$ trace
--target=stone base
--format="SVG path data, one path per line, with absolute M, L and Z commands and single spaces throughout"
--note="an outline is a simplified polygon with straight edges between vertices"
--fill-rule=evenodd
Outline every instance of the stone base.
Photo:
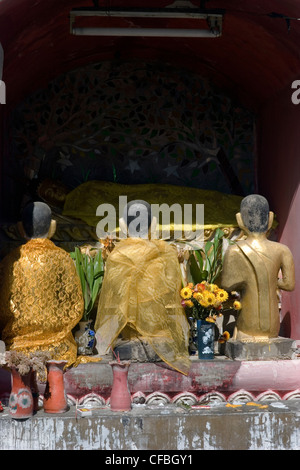
M 17 421 L 11 418 L 6 410 L 0 414 L 0 450 L 71 450 L 97 450 L 97 464 L 106 465 L 143 468 L 143 463 L 155 464 L 155 469 L 159 464 L 183 466 L 202 465 L 203 455 L 192 451 L 205 450 L 209 451 L 216 450 L 300 450 L 300 434 L 299 420 L 300 400 L 287 401 L 253 406 L 253 402 L 236 407 L 228 406 L 224 403 L 201 408 L 191 408 L 174 405 L 154 406 L 133 406 L 130 412 L 112 412 L 108 406 L 91 408 L 91 416 L 80 417 L 73 406 L 65 413 L 55 415 L 47 414 L 41 409 L 30 419 Z M 230 429 L 230 439 L 227 433 Z
M 246 360 L 268 360 L 291 359 L 295 358 L 296 343 L 293 339 L 281 337 L 270 338 L 266 341 L 250 342 L 246 342 L 230 339 L 226 344 L 225 355 L 231 359 L 243 361 Z
M 133 362 L 161 362 L 160 358 L 149 344 L 145 342 L 140 341 L 139 339 L 131 340 L 123 340 L 118 341 L 114 349 L 115 354 L 119 355 L 120 360 L 129 360 Z

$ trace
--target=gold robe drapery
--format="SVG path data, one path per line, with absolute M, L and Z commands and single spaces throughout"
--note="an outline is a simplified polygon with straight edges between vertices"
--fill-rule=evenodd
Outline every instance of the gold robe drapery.
M 50 351 L 55 359 L 68 361 L 68 366 L 75 362 L 77 355 L 77 346 L 71 331 L 83 316 L 84 303 L 79 279 L 77 275 L 75 266 L 69 254 L 60 248 L 56 247 L 49 239 L 33 239 L 14 250 L 4 258 L 0 265 L 0 326 L 2 340 L 6 343 L 6 348 L 24 352 L 45 351 Z
M 278 303 L 278 289 L 290 291 L 294 289 L 294 265 L 292 253 L 286 245 L 265 239 L 263 234 L 258 234 L 230 246 L 225 253 L 223 264 L 221 284 L 223 288 L 229 291 L 236 290 L 241 292 L 241 299 L 242 307 L 237 317 L 234 339 L 242 341 L 266 341 L 270 338 L 278 337 L 280 326 L 280 315 Z M 280 280 L 280 270 L 282 275 L 282 280 Z
M 174 205 L 180 205 L 183 211 L 185 204 L 193 204 L 192 219 L 192 225 L 187 224 L 183 217 L 183 223 L 176 226 L 170 217 L 170 221 L 164 222 L 161 217 L 158 217 L 157 226 L 160 232 L 170 232 L 170 238 L 173 239 L 175 227 L 178 230 L 196 231 L 196 213 L 195 208 L 196 204 L 204 204 L 204 228 L 214 230 L 218 228 L 232 228 L 237 227 L 235 215 L 239 209 L 242 197 L 230 194 L 226 194 L 216 191 L 208 190 L 164 184 L 140 184 L 128 185 L 115 183 L 104 181 L 87 181 L 77 187 L 68 194 L 65 201 L 63 212 L 64 216 L 80 219 L 90 226 L 96 227 L 102 217 L 96 215 L 97 207 L 102 204 L 110 204 L 116 209 L 116 221 L 123 216 L 123 212 L 119 213 L 119 196 L 127 196 L 127 202 L 138 199 L 146 200 L 150 204 L 157 204 L 160 206 L 166 203 L 170 208 Z M 118 235 L 120 229 L 116 226 L 116 232 Z
M 148 240 L 136 238 L 127 238 L 118 243 L 107 259 L 105 274 L 101 290 L 95 327 L 98 336 L 104 349 L 112 348 L 118 336 L 126 326 L 134 330 L 139 338 L 147 341 L 162 360 L 175 369 L 183 373 L 188 374 L 190 363 L 188 352 L 188 346 L 189 326 L 180 299 L 181 276 L 179 264 L 175 248 L 160 240 Z

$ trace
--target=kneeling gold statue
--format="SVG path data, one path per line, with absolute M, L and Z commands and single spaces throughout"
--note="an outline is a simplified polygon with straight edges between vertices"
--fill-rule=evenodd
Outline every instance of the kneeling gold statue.
M 36 202 L 26 206 L 22 215 L 22 226 L 25 236 L 28 240 L 25 244 L 15 249 L 3 259 L 0 265 L 0 321 L 1 339 L 6 343 L 6 348 L 24 352 L 33 352 L 41 350 L 51 352 L 54 359 L 61 360 L 66 360 L 69 366 L 75 362 L 77 357 L 77 347 L 71 331 L 81 318 L 83 314 L 84 303 L 79 279 L 73 262 L 69 254 L 62 249 L 57 247 L 49 238 L 53 235 L 56 226 L 51 217 L 51 210 L 47 204 L 40 202 Z
M 190 363 L 188 351 L 189 326 L 180 300 L 181 277 L 180 268 L 176 249 L 164 241 L 148 238 L 153 221 L 150 205 L 144 201 L 132 201 L 125 207 L 124 218 L 120 220 L 120 226 L 125 230 L 129 237 L 120 241 L 109 255 L 106 264 L 106 269 L 101 290 L 95 327 L 98 345 L 100 342 L 103 352 L 113 348 L 119 335 L 124 339 L 129 341 L 137 338 L 149 344 L 160 358 L 171 367 L 184 374 L 188 374 Z M 140 217 L 141 221 L 139 228 L 135 223 Z
M 222 288 L 231 291 L 235 290 L 241 292 L 242 309 L 237 319 L 236 327 L 233 339 L 245 342 L 251 342 L 266 341 L 270 338 L 278 337 L 280 325 L 280 318 L 278 304 L 277 289 L 292 291 L 295 285 L 294 263 L 291 252 L 287 246 L 267 239 L 267 232 L 272 228 L 274 213 L 270 212 L 268 202 L 262 195 L 249 195 L 242 200 L 240 212 L 236 216 L 239 227 L 246 233 L 248 239 L 239 241 L 228 248 L 225 254 L 222 275 Z M 282 278 L 279 277 L 281 270 Z

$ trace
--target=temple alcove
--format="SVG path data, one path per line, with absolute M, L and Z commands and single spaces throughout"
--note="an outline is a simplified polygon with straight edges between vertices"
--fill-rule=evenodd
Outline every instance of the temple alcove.
M 185 88 L 192 81 L 206 83 L 212 94 L 207 95 L 205 116 L 212 122 L 211 114 L 219 117 L 219 142 L 232 135 L 234 115 L 241 131 L 241 138 L 235 141 L 240 152 L 237 159 L 232 158 L 229 140 L 222 150 L 232 166 L 226 176 L 213 166 L 216 162 L 212 161 L 190 179 L 198 183 L 201 174 L 203 183 L 210 185 L 216 178 L 222 185 L 214 188 L 224 193 L 241 194 L 255 191 L 265 195 L 278 218 L 278 240 L 290 247 L 295 259 L 296 283 L 300 282 L 300 264 L 299 238 L 300 234 L 300 188 L 299 184 L 300 164 L 299 154 L 300 146 L 298 125 L 300 106 L 292 102 L 292 81 L 300 79 L 299 42 L 300 35 L 299 4 L 296 0 L 255 2 L 248 0 L 241 2 L 234 0 L 201 2 L 209 8 L 225 8 L 222 36 L 215 40 L 206 39 L 156 38 L 125 38 L 101 37 L 79 38 L 71 35 L 69 29 L 69 12 L 75 6 L 91 6 L 91 0 L 63 1 L 21 0 L 17 2 L 2 0 L 0 10 L 1 41 L 4 52 L 3 79 L 7 86 L 7 105 L 0 106 L 1 200 L 1 232 L 0 258 L 5 250 L 21 242 L 15 226 L 25 190 L 30 196 L 43 189 L 54 202 L 61 197 L 45 179 L 42 187 L 37 179 L 24 179 L 24 168 L 28 176 L 39 167 L 40 158 L 46 155 L 49 162 L 60 160 L 61 147 L 54 145 L 56 131 L 62 124 L 48 126 L 52 133 L 50 140 L 42 140 L 46 133 L 39 131 L 47 125 L 39 122 L 42 111 L 47 121 L 47 111 L 53 117 L 62 118 L 60 101 L 49 111 L 44 100 L 49 93 L 48 84 L 57 85 L 68 76 L 73 77 L 76 71 L 86 72 L 99 64 L 108 73 L 130 63 L 133 70 L 147 70 L 156 83 L 165 69 L 175 75 L 167 76 L 168 82 L 183 84 Z M 225 378 L 222 383 L 211 381 L 209 390 L 217 390 L 217 399 L 232 400 L 238 395 L 244 400 L 299 399 L 299 359 L 291 361 L 249 364 L 244 362 L 238 369 L 233 360 L 222 365 L 214 361 L 214 372 L 202 363 L 195 363 L 191 375 L 195 390 L 188 389 L 185 382 L 175 392 L 194 392 L 193 400 L 206 399 L 208 379 L 214 374 Z M 282 296 L 281 318 L 285 336 L 296 339 L 299 345 L 300 331 L 299 311 L 300 295 L 297 283 L 294 292 Z M 85 240 L 92 235 L 88 226 L 84 223 L 78 233 L 78 221 L 63 225 L 62 208 L 54 206 L 54 213 L 61 223 L 55 242 L 59 244 L 66 240 L 78 244 L 82 242 L 82 228 Z M 152 129 L 141 136 L 145 139 L 151 137 L 151 144 L 159 144 L 157 151 L 168 143 L 153 122 L 149 125 L 138 116 L 137 129 Z M 122 8 L 137 5 L 144 7 L 163 7 L 169 4 L 169 0 L 159 0 L 127 2 L 117 0 L 114 4 Z M 125 152 L 126 158 L 134 160 L 125 175 L 138 179 L 137 158 L 143 159 L 143 154 L 136 154 L 137 147 L 131 138 L 131 154 Z M 93 371 L 86 366 L 93 378 L 92 387 L 101 397 L 106 384 L 102 385 L 103 368 L 94 366 Z M 68 393 L 73 397 L 76 376 L 79 398 L 87 393 L 85 386 L 79 391 L 83 368 L 71 371 Z M 188 161 L 180 169 L 189 168 L 189 157 L 186 146 L 178 145 L 175 152 L 180 152 L 181 162 Z M 113 154 L 107 161 L 108 181 L 116 180 L 120 174 L 112 168 Z M 25 147 L 16 138 L 15 130 L 26 124 Z M 149 380 L 149 388 L 136 387 L 133 392 L 149 394 L 153 392 L 154 380 Z M 70 171 L 68 152 L 63 150 L 64 171 Z M 73 139 L 80 138 L 80 120 L 73 129 Z M 202 144 L 210 144 L 210 127 L 202 126 L 207 138 Z M 42 174 L 48 178 L 55 177 L 57 183 L 59 174 L 46 171 Z M 165 172 L 157 164 L 158 176 L 176 176 Z M 163 160 L 170 163 L 169 171 L 175 166 L 169 153 Z M 172 373 L 165 382 L 169 384 L 179 383 Z M 68 87 L 70 96 L 77 83 L 71 80 Z M 107 88 L 96 95 L 108 99 Z M 78 162 L 89 161 L 84 156 L 75 154 Z M 200 113 L 192 98 L 192 113 Z M 142 372 L 136 368 L 135 377 L 138 383 Z M 108 135 L 103 134 L 103 146 L 108 144 Z M 150 164 L 142 176 L 149 177 Z M 242 191 L 231 185 L 239 181 Z M 119 94 L 110 86 L 111 97 Z M 171 117 L 166 106 L 164 119 Z M 79 174 L 81 183 L 88 171 Z M 54 102 L 59 94 L 59 90 L 52 94 Z M 151 378 L 156 377 L 157 370 L 153 368 Z M 55 165 L 57 170 L 62 171 L 62 164 Z M 178 26 L 186 27 L 184 18 Z M 155 394 L 166 391 L 156 388 Z M 156 95 L 161 102 L 163 95 Z M 148 25 L 155 27 L 154 20 Z M 117 104 L 114 98 L 110 105 Z M 27 108 L 29 115 L 22 113 Z M 199 2 L 191 0 L 197 7 Z M 174 388 L 170 395 L 174 399 Z M 217 111 L 211 108 L 213 102 Z M 202 383 L 197 382 L 200 375 Z
M 254 166 L 252 182 L 255 190 L 266 196 L 278 218 L 278 240 L 289 245 L 295 257 L 296 277 L 299 277 L 299 224 L 297 215 L 299 211 L 299 160 L 297 156 L 299 145 L 297 123 L 300 107 L 291 102 L 293 80 L 299 79 L 300 67 L 298 50 L 299 36 L 299 5 L 295 0 L 291 0 L 282 5 L 270 0 L 258 5 L 248 0 L 238 5 L 235 0 L 224 2 L 217 0 L 210 1 L 207 8 L 225 8 L 222 36 L 214 40 L 209 39 L 155 38 L 125 38 L 103 37 L 78 38 L 69 33 L 69 11 L 76 6 L 91 6 L 91 0 L 82 0 L 74 5 L 74 1 L 67 0 L 57 7 L 57 0 L 46 2 L 39 1 L 23 0 L 17 3 L 3 0 L 1 4 L 1 42 L 4 52 L 3 79 L 7 86 L 7 104 L 0 107 L 1 117 L 1 223 L 14 223 L 18 218 L 25 182 L 20 169 L 24 168 L 24 151 L 16 152 L 15 141 L 12 137 L 12 114 L 33 97 L 46 89 L 48 84 L 76 70 L 102 63 L 117 65 L 130 61 L 136 66 L 144 64 L 167 64 L 183 76 L 193 75 L 215 83 L 222 96 L 232 96 L 240 107 L 252 109 L 251 118 L 254 127 L 252 135 Z M 283 296 L 283 316 L 288 310 L 291 314 L 291 335 L 298 338 L 300 327 L 297 317 L 299 309 L 299 292 L 297 288 L 287 299 Z M 9 233 L 0 231 L 6 246 L 20 242 L 10 224 Z M 145 3 L 137 0 L 134 4 L 146 7 L 164 7 L 171 3 L 166 0 Z M 31 156 L 39 160 L 41 147 L 32 148 Z M 115 4 L 124 8 L 123 1 L 119 0 Z M 241 172 L 246 164 L 240 158 Z M 184 18 L 180 23 L 181 27 L 186 27 Z M 33 136 L 38 130 L 32 127 Z M 235 166 L 235 175 L 240 176 Z M 165 24 L 166 29 L 172 25 Z M 30 183 L 34 186 L 35 180 Z

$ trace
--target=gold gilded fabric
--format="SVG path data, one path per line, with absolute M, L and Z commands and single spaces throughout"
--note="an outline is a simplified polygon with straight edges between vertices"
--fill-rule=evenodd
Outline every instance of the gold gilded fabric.
M 134 331 L 135 336 L 148 342 L 160 358 L 169 365 L 184 374 L 188 374 L 190 363 L 188 352 L 188 344 L 189 326 L 180 299 L 181 274 L 177 256 L 175 248 L 160 240 L 150 240 L 129 238 L 120 241 L 109 255 L 106 264 L 106 269 L 99 300 L 95 329 L 104 348 L 113 348 L 116 339 L 122 331 Z
M 82 317 L 84 305 L 80 283 L 74 264 L 68 253 L 57 247 L 49 239 L 33 239 L 13 251 L 5 257 L 0 266 L 0 326 L 2 338 L 7 348 L 27 352 L 39 350 L 46 350 L 52 352 L 55 359 L 68 361 L 68 365 L 74 363 L 77 357 L 77 347 L 71 331 Z
M 127 202 L 136 199 L 141 199 L 145 200 L 151 204 L 167 204 L 171 206 L 174 204 L 180 204 L 183 210 L 184 204 L 204 204 L 204 229 L 213 229 L 225 227 L 237 227 L 235 214 L 239 211 L 242 197 L 230 194 L 226 194 L 216 191 L 162 184 L 149 184 L 127 185 L 101 181 L 89 181 L 82 184 L 69 193 L 66 198 L 63 211 L 63 215 L 79 219 L 91 226 L 95 227 L 100 219 L 96 214 L 96 210 L 99 204 L 110 203 L 115 207 L 118 221 L 123 214 L 118 214 L 119 202 L 119 196 L 127 196 Z M 195 208 L 193 207 L 192 227 L 188 226 L 183 227 L 186 230 L 196 230 L 195 219 L 196 217 Z M 163 226 L 163 221 L 159 221 L 159 230 L 166 230 L 169 228 Z M 174 232 L 174 223 L 170 224 L 170 237 Z

